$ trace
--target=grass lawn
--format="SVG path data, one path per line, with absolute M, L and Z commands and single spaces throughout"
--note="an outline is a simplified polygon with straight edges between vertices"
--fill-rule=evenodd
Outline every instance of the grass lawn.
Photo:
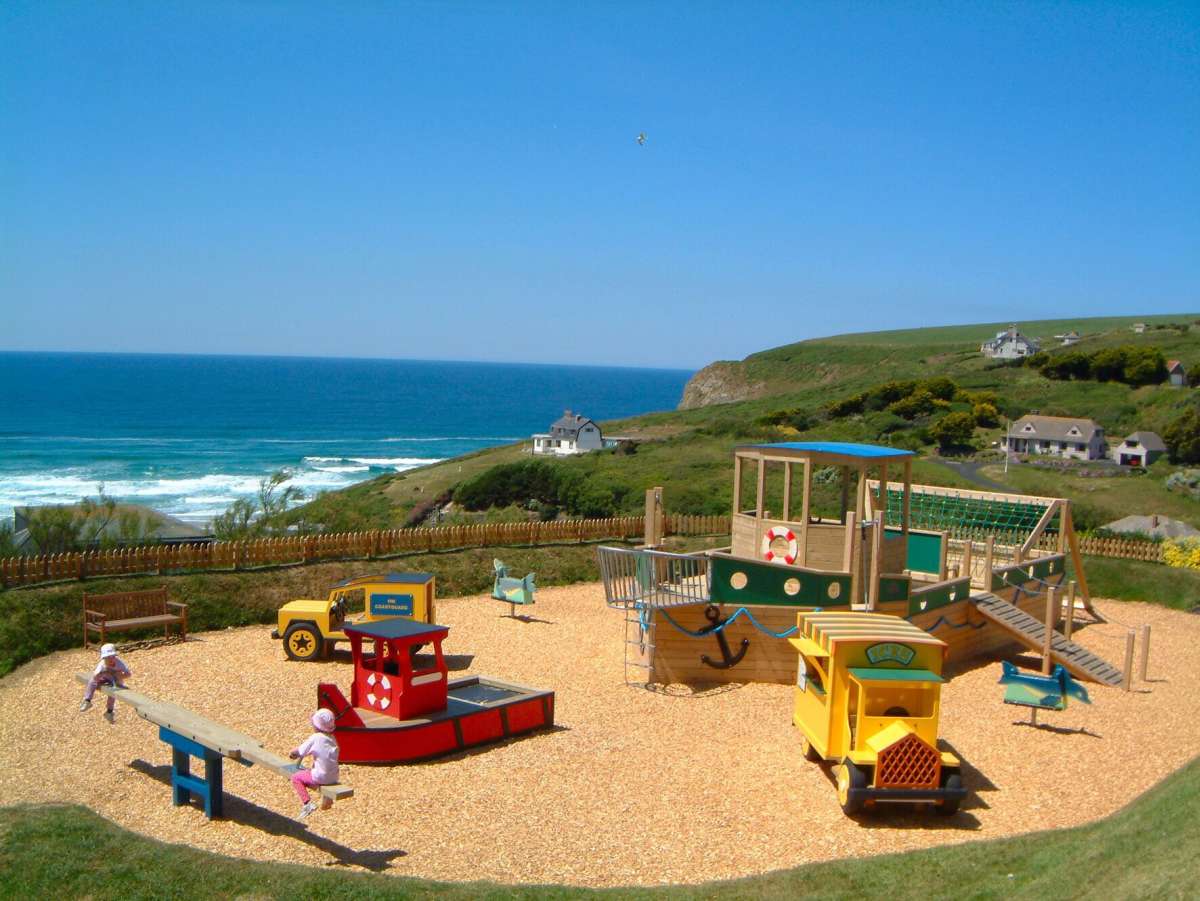
M 455 885 L 344 871 L 242 861 L 135 836 L 79 806 L 40 806 L 0 808 L 0 898 L 196 898 L 231 897 L 284 899 L 383 898 L 447 898 L 548 899 L 585 895 L 619 898 L 863 898 L 915 899 L 1068 898 L 1194 898 L 1200 888 L 1200 764 L 1195 761 L 1104 821 L 1082 827 L 901 854 L 817 864 L 748 879 L 694 887 L 592 891 L 549 886 L 507 887 L 484 883 Z
M 1169 567 L 1163 564 L 1131 560 L 1092 557 L 1084 557 L 1084 565 L 1090 591 L 1093 596 L 1128 601 L 1138 601 L 1156 604 L 1174 609 L 1189 610 L 1200 606 L 1200 571 Z M 1069 572 L 1067 578 L 1073 578 L 1073 573 Z

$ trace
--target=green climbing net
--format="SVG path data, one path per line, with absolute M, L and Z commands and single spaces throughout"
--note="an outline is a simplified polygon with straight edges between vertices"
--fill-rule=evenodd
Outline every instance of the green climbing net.
M 910 500 L 910 524 L 912 528 L 948 532 L 955 538 L 976 537 L 987 534 L 1011 536 L 1030 534 L 1046 511 L 1046 506 L 1042 504 L 995 500 L 966 496 L 921 493 L 913 490 Z M 903 491 L 888 489 L 887 494 L 887 524 L 893 526 L 902 525 Z M 1059 518 L 1057 513 L 1048 526 L 1046 532 L 1057 533 Z

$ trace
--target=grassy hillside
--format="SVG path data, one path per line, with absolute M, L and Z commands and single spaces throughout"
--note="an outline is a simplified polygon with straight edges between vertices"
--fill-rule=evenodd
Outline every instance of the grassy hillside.
M 1086 826 L 986 842 L 975 842 L 894 855 L 820 863 L 736 881 L 701 886 L 593 891 L 553 886 L 502 886 L 486 883 L 459 885 L 347 871 L 341 866 L 314 868 L 237 860 L 177 845 L 167 845 L 132 834 L 78 806 L 13 807 L 0 809 L 0 897 L 243 898 L 466 898 L 547 899 L 573 897 L 660 899 L 721 898 L 843 898 L 884 897 L 895 899 L 1081 898 L 1101 894 L 1110 899 L 1196 897 L 1200 874 L 1200 763 L 1193 762 L 1111 817 Z M 374 866 L 371 853 L 343 849 L 345 862 Z
M 1135 387 L 1115 382 L 1049 380 L 1033 368 L 998 364 L 979 355 L 978 345 L 1006 324 L 991 324 L 836 336 L 777 347 L 721 367 L 738 372 L 737 383 L 753 386 L 753 397 L 730 403 L 652 414 L 604 424 L 607 430 L 639 439 L 635 454 L 600 452 L 553 463 L 563 471 L 576 473 L 617 512 L 637 512 L 642 508 L 644 488 L 662 484 L 669 512 L 728 513 L 731 496 L 731 447 L 755 441 L 814 439 L 899 443 L 932 454 L 932 445 L 920 422 L 901 422 L 883 411 L 832 419 L 823 414 L 831 403 L 891 380 L 950 377 L 965 391 L 995 393 L 1000 414 L 1013 418 L 1030 411 L 1095 418 L 1117 438 L 1139 428 L 1160 432 L 1197 398 L 1197 391 L 1160 385 Z M 296 515 L 335 529 L 401 526 L 460 484 L 494 466 L 530 459 L 525 446 L 510 444 L 401 474 L 382 477 L 326 498 Z M 1147 476 L 1103 480 L 1016 467 L 1006 476 L 989 469 L 985 476 L 1014 490 L 1078 497 L 1088 511 L 1084 525 L 1096 525 L 1131 512 L 1158 512 L 1200 524 L 1200 502 L 1167 492 L 1163 484 L 1168 471 L 1161 467 Z M 1152 347 L 1192 368 L 1200 367 L 1200 330 L 1195 313 L 1158 316 L 1050 321 L 1021 324 L 1027 335 L 1048 339 L 1043 346 L 1055 354 L 1051 335 L 1074 329 L 1083 337 L 1071 350 L 1088 352 L 1121 345 Z M 915 474 L 918 481 L 971 488 L 971 484 L 952 469 L 922 459 Z M 975 444 L 984 450 L 1003 437 L 1000 428 L 975 432 Z M 1128 327 L 1136 320 L 1152 326 L 1139 336 Z M 1192 324 L 1187 332 L 1153 325 Z M 968 402 L 954 409 L 972 409 Z

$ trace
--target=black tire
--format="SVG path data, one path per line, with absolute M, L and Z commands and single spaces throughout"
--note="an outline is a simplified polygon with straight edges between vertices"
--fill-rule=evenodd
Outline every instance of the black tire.
M 957 813 L 961 802 L 960 798 L 949 798 L 939 802 L 935 806 L 935 811 L 941 816 L 951 816 Z M 964 787 L 960 774 L 956 772 L 943 775 L 941 788 L 958 791 Z
M 289 659 L 304 662 L 314 661 L 320 659 L 324 652 L 324 641 L 316 626 L 309 623 L 294 623 L 286 630 L 283 641 L 285 652 Z
M 811 762 L 820 762 L 823 758 L 808 739 L 802 735 L 801 738 L 801 747 L 804 758 Z
M 865 773 L 850 760 L 846 760 L 838 767 L 838 791 L 839 801 L 845 814 L 850 815 L 858 813 L 863 809 L 864 803 L 863 799 L 850 797 L 844 789 L 858 789 L 865 788 L 867 782 Z

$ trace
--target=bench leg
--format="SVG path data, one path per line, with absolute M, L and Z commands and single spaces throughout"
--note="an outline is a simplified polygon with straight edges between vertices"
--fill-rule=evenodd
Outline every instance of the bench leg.
M 190 755 L 186 752 L 173 747 L 172 752 L 172 778 L 173 800 L 174 806 L 186 806 L 190 799 L 190 789 L 179 781 L 179 777 L 190 777 Z
M 210 819 L 223 817 L 223 757 L 215 752 L 209 751 L 205 755 L 205 781 L 207 785 L 207 792 L 204 798 L 206 816 Z

